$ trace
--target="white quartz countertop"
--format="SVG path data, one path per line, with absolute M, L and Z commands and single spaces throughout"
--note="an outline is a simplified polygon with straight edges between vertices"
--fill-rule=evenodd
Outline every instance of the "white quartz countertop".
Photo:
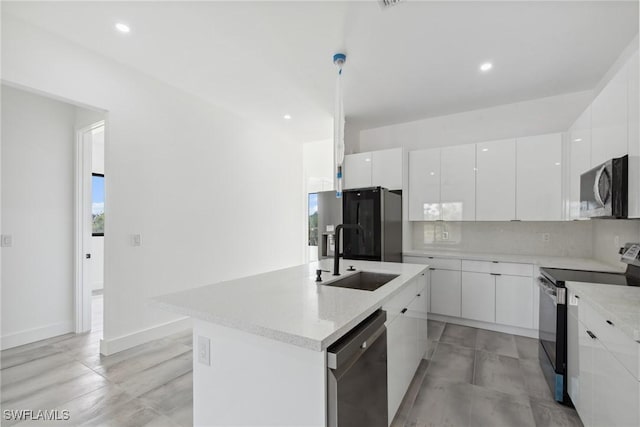
M 153 298 L 150 304 L 169 311 L 321 352 L 378 309 L 414 278 L 425 271 L 426 265 L 345 260 L 341 260 L 341 279 L 362 270 L 400 275 L 374 291 L 367 291 L 322 285 L 315 282 L 315 269 L 320 268 L 326 270 L 333 270 L 333 259 L 321 261 L 214 284 Z M 325 271 L 322 276 L 325 284 L 338 279 Z M 346 272 L 348 265 L 356 266 L 357 272 Z
M 593 259 L 585 258 L 576 258 L 557 256 L 533 255 L 522 255 L 491 253 L 465 252 L 450 250 L 414 250 L 403 252 L 403 255 L 408 256 L 455 258 L 474 260 L 499 261 L 506 262 L 535 264 L 540 267 L 585 270 L 593 271 L 624 272 L 624 267 L 610 265 Z
M 638 287 L 574 282 L 566 282 L 565 286 L 580 296 L 581 301 L 586 301 L 594 309 L 605 318 L 610 320 L 633 340 L 640 342 L 640 288 Z

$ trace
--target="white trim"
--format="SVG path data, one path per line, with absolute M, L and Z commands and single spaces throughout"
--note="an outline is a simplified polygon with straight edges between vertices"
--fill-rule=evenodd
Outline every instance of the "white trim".
M 527 337 L 538 339 L 538 331 L 534 329 L 530 329 L 485 322 L 472 320 L 429 313 L 428 315 L 428 319 L 438 321 L 461 325 L 466 326 L 483 329 Z
M 106 356 L 146 343 L 150 341 L 162 338 L 172 334 L 180 332 L 193 327 L 193 320 L 189 317 L 182 317 L 182 318 L 140 330 L 132 333 L 109 339 L 102 339 L 100 342 L 100 353 Z
M 0 339 L 0 349 L 4 350 L 22 345 L 73 332 L 74 330 L 72 320 L 56 323 L 40 327 L 29 329 L 3 336 Z

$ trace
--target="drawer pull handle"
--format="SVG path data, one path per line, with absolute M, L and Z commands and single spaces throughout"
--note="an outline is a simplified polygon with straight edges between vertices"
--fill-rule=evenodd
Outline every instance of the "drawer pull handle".
M 428 269 L 432 271 L 436 269 L 435 268 L 431 267 Z
M 575 295 L 575 297 L 576 299 L 580 299 L 579 295 Z
M 418 295 L 417 293 L 417 297 L 420 297 L 421 296 L 420 292 Z
M 496 263 L 496 264 L 500 262 L 498 261 L 492 261 L 492 263 Z
M 426 258 L 430 259 L 434 259 L 434 257 L 433 256 L 429 256 Z
M 402 314 L 406 313 L 407 309 L 408 308 L 403 308 L 401 311 Z
M 607 323 L 612 326 L 614 326 L 614 323 L 612 321 L 608 320 L 606 320 L 606 324 Z
M 592 331 L 587 330 L 587 334 L 593 339 L 597 339 L 596 335 L 591 332 Z
M 500 276 L 503 274 L 495 273 L 490 273 L 491 275 L 496 276 Z

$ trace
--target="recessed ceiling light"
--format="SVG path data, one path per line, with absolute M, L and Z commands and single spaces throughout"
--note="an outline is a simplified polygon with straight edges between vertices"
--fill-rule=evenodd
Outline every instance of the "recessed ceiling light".
M 483 148 L 482 151 L 485 152 L 489 151 L 489 149 L 487 148 Z
M 562 164 L 560 162 L 556 162 L 555 164 L 556 166 L 560 166 Z
M 435 172 L 430 172 L 430 175 L 433 176 L 435 175 Z
M 486 72 L 492 69 L 493 65 L 491 64 L 493 63 L 487 62 L 484 63 L 480 65 L 480 70 L 484 72 Z
M 367 158 L 366 157 L 365 162 L 371 162 L 371 158 Z
M 129 33 L 130 31 L 130 27 L 127 25 L 123 23 L 116 23 L 115 26 L 115 28 L 119 31 L 123 33 Z
M 282 117 L 286 120 L 289 120 L 293 117 L 289 114 L 286 114 Z
M 574 139 L 574 142 L 581 142 L 582 140 L 582 138 L 578 138 Z

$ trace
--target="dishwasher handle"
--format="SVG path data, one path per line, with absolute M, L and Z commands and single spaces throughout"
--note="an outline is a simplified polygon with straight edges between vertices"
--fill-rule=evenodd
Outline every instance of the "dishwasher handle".
M 352 365 L 382 334 L 386 329 L 384 325 L 386 318 L 386 312 L 382 310 L 378 310 L 327 349 L 327 365 L 329 369 L 336 370 L 341 370 L 343 367 Z

